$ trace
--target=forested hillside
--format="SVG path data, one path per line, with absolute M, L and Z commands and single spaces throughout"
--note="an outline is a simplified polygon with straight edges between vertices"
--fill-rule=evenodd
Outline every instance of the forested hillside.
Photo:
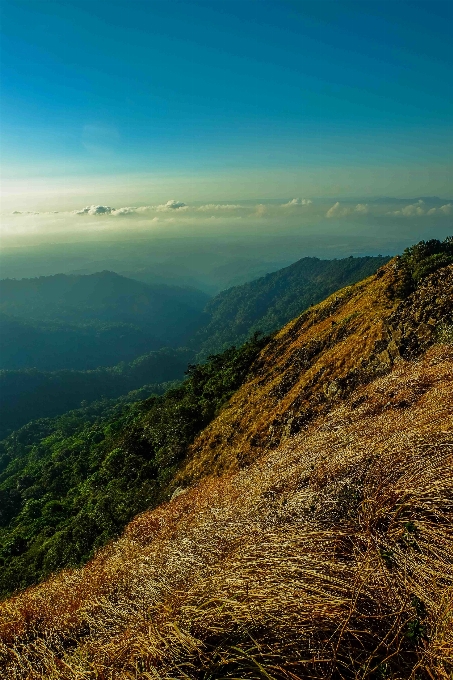
M 389 260 L 389 257 L 353 257 L 337 260 L 321 260 L 317 258 L 304 258 L 285 268 L 245 284 L 221 292 L 208 303 L 205 309 L 203 326 L 196 334 L 192 344 L 200 352 L 199 356 L 204 357 L 213 352 L 221 351 L 232 344 L 241 344 L 257 330 L 267 333 L 273 332 L 311 306 L 319 302 L 338 289 L 357 282 L 369 276 Z
M 107 668 L 110 678 L 263 678 L 279 680 L 313 678 L 356 680 L 448 679 L 453 671 L 453 634 L 451 600 L 453 589 L 452 495 L 453 407 L 453 239 L 418 244 L 360 283 L 346 287 L 297 317 L 271 338 L 251 342 L 191 369 L 185 383 L 165 395 L 134 404 L 113 405 L 107 414 L 77 414 L 26 426 L 3 442 L 2 503 L 3 593 L 40 578 L 50 571 L 86 558 L 119 530 L 133 513 L 171 499 L 133 519 L 120 539 L 110 544 L 82 569 L 63 572 L 0 605 L 0 667 L 6 676 L 26 680 L 32 667 L 35 679 L 100 677 Z
M 189 363 L 194 360 L 193 350 L 165 348 L 146 354 L 128 363 L 122 363 L 112 367 L 101 367 L 88 371 L 63 370 L 47 372 L 31 369 L 0 371 L 0 439 L 6 437 L 10 432 L 37 418 L 52 417 L 79 407 L 82 401 L 88 403 L 104 398 L 112 399 L 141 388 L 160 390 L 156 385 L 182 379 Z
M 111 366 L 122 361 L 130 361 L 141 355 L 165 345 L 182 346 L 198 327 L 201 312 L 209 297 L 199 291 L 162 285 L 149 285 L 106 271 L 91 275 L 59 275 L 18 280 L 6 279 L 0 281 L 0 311 L 2 315 L 0 333 L 0 369 L 37 368 L 43 370 L 75 369 L 80 370 L 93 369 L 99 366 Z
M 116 535 L 135 514 L 165 499 L 165 491 L 184 455 L 188 445 L 199 431 L 207 425 L 246 377 L 251 365 L 266 341 L 257 337 L 239 349 L 232 348 L 199 366 L 191 366 L 185 382 L 160 396 L 130 404 L 126 401 L 93 405 L 53 419 L 35 420 L 0 442 L 0 593 L 4 594 L 37 581 L 54 570 L 86 560 L 94 550 Z

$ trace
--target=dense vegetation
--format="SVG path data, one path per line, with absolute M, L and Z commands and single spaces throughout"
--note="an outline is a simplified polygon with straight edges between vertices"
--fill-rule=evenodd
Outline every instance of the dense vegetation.
M 416 289 L 418 283 L 432 273 L 443 267 L 453 263 L 453 237 L 448 237 L 442 242 L 436 239 L 432 239 L 428 241 L 422 241 L 406 249 L 398 260 L 399 267 L 403 270 L 403 280 L 401 285 L 397 292 L 401 297 L 406 297 Z
M 6 279 L 0 281 L 0 312 L 2 316 L 0 339 L 0 369 L 37 368 L 43 370 L 75 369 L 82 370 L 114 365 L 122 361 L 130 361 L 141 355 L 165 345 L 182 346 L 198 326 L 201 312 L 209 297 L 199 291 L 161 285 L 152 286 L 120 276 L 112 272 L 105 271 L 91 275 L 59 275 L 18 280 Z
M 72 412 L 58 418 L 33 421 L 1 442 L 0 465 L 0 593 L 5 594 L 39 580 L 58 568 L 83 562 L 99 547 L 118 534 L 135 514 L 157 503 L 165 497 L 165 491 L 194 436 L 213 419 L 221 407 L 245 379 L 254 360 L 267 340 L 257 336 L 239 349 L 231 348 L 222 354 L 210 357 L 205 364 L 189 367 L 187 380 L 160 396 L 129 404 L 124 400 L 114 403 L 105 402 Z
M 340 288 L 357 282 L 376 272 L 390 258 L 379 256 L 377 257 L 353 257 L 337 260 L 321 260 L 317 258 L 304 258 L 285 268 L 248 283 L 223 291 L 210 301 L 205 308 L 205 320 L 202 327 L 196 334 L 193 344 L 203 357 L 212 352 L 221 351 L 231 344 L 243 342 L 257 330 L 267 333 L 273 332 L 314 304 L 318 303 Z
M 83 401 L 88 403 L 104 398 L 112 399 L 151 384 L 158 384 L 182 378 L 189 362 L 193 360 L 193 352 L 186 349 L 163 348 L 140 357 L 129 363 L 124 362 L 112 367 L 102 367 L 89 371 L 62 370 L 51 372 L 45 372 L 34 369 L 0 371 L 0 439 L 6 437 L 10 432 L 37 418 L 53 417 L 79 407 Z

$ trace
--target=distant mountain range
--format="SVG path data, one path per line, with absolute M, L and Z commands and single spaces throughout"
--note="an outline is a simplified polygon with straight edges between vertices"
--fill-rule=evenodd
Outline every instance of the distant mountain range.
M 90 275 L 59 275 L 18 280 L 6 279 L 0 281 L 0 368 L 15 369 L 34 367 L 44 370 L 73 369 L 83 370 L 113 365 L 121 361 L 130 361 L 143 354 L 166 345 L 183 345 L 198 327 L 201 313 L 209 298 L 206 294 L 196 290 L 160 285 L 150 285 L 121 276 L 113 272 L 106 271 Z
M 148 392 L 159 390 L 159 384 L 182 378 L 189 363 L 225 349 L 232 345 L 240 346 L 257 331 L 271 333 L 299 314 L 331 293 L 370 275 L 389 260 L 385 257 L 349 258 L 341 260 L 320 260 L 316 258 L 304 258 L 290 266 L 246 284 L 226 290 L 209 301 L 205 294 L 195 290 L 164 286 L 152 286 L 109 272 L 90 275 L 40 277 L 36 279 L 0 280 L 0 363 L 0 438 L 31 420 L 57 415 L 102 398 L 117 398 L 132 390 L 146 388 Z M 187 347 L 177 351 L 177 345 Z

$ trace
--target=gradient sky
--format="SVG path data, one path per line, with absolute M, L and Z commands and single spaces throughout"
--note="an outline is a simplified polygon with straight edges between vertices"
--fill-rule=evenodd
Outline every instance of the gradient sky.
M 2 0 L 2 79 L 1 104 L 3 187 L 5 208 L 60 207 L 76 208 L 88 202 L 103 203 L 121 195 L 122 204 L 168 200 L 173 196 L 186 200 L 219 200 L 295 196 L 452 196 L 452 120 L 453 2 L 395 0 L 350 2 L 319 0 L 312 2 L 285 0 Z

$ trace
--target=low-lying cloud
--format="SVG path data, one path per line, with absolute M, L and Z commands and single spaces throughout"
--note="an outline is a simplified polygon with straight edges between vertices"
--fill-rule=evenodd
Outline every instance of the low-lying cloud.
M 92 206 L 87 206 L 81 210 L 77 211 L 74 211 L 74 214 L 80 215 L 85 214 L 93 216 L 94 215 L 98 215 L 111 214 L 115 212 L 115 208 L 109 206 L 97 205 L 90 205 Z
M 422 198 L 413 204 L 409 204 L 398 210 L 390 211 L 386 214 L 407 217 L 441 215 L 449 215 L 453 214 L 453 203 L 448 203 L 438 207 L 429 207 Z
M 354 215 L 354 213 L 358 214 L 362 216 L 366 215 L 370 212 L 368 204 L 362 203 L 357 204 L 355 207 L 351 206 L 343 206 L 340 202 L 336 202 L 326 213 L 326 218 L 334 218 L 350 216 Z
M 328 234 L 352 239 L 356 236 L 393 240 L 404 237 L 406 243 L 428 238 L 442 238 L 452 233 L 453 201 L 432 198 L 347 200 L 295 198 L 288 201 L 238 202 L 191 204 L 185 201 L 173 199 L 152 205 L 105 205 L 102 201 L 75 210 L 38 212 L 17 210 L 12 214 L 2 216 L 1 244 L 15 246 L 30 243 L 44 243 L 55 238 L 64 241 L 103 238 L 133 238 L 133 235 L 199 235 L 207 238 L 237 234 L 249 234 L 261 238 L 273 236 L 285 239 L 310 234 L 315 238 L 327 238 Z
M 158 205 L 156 208 L 157 211 L 167 211 L 187 209 L 189 207 L 183 202 L 172 199 L 166 203 L 162 205 Z
M 310 199 L 293 198 L 293 199 L 288 202 L 281 205 L 281 207 L 285 208 L 301 206 L 306 206 L 310 205 L 314 202 Z

